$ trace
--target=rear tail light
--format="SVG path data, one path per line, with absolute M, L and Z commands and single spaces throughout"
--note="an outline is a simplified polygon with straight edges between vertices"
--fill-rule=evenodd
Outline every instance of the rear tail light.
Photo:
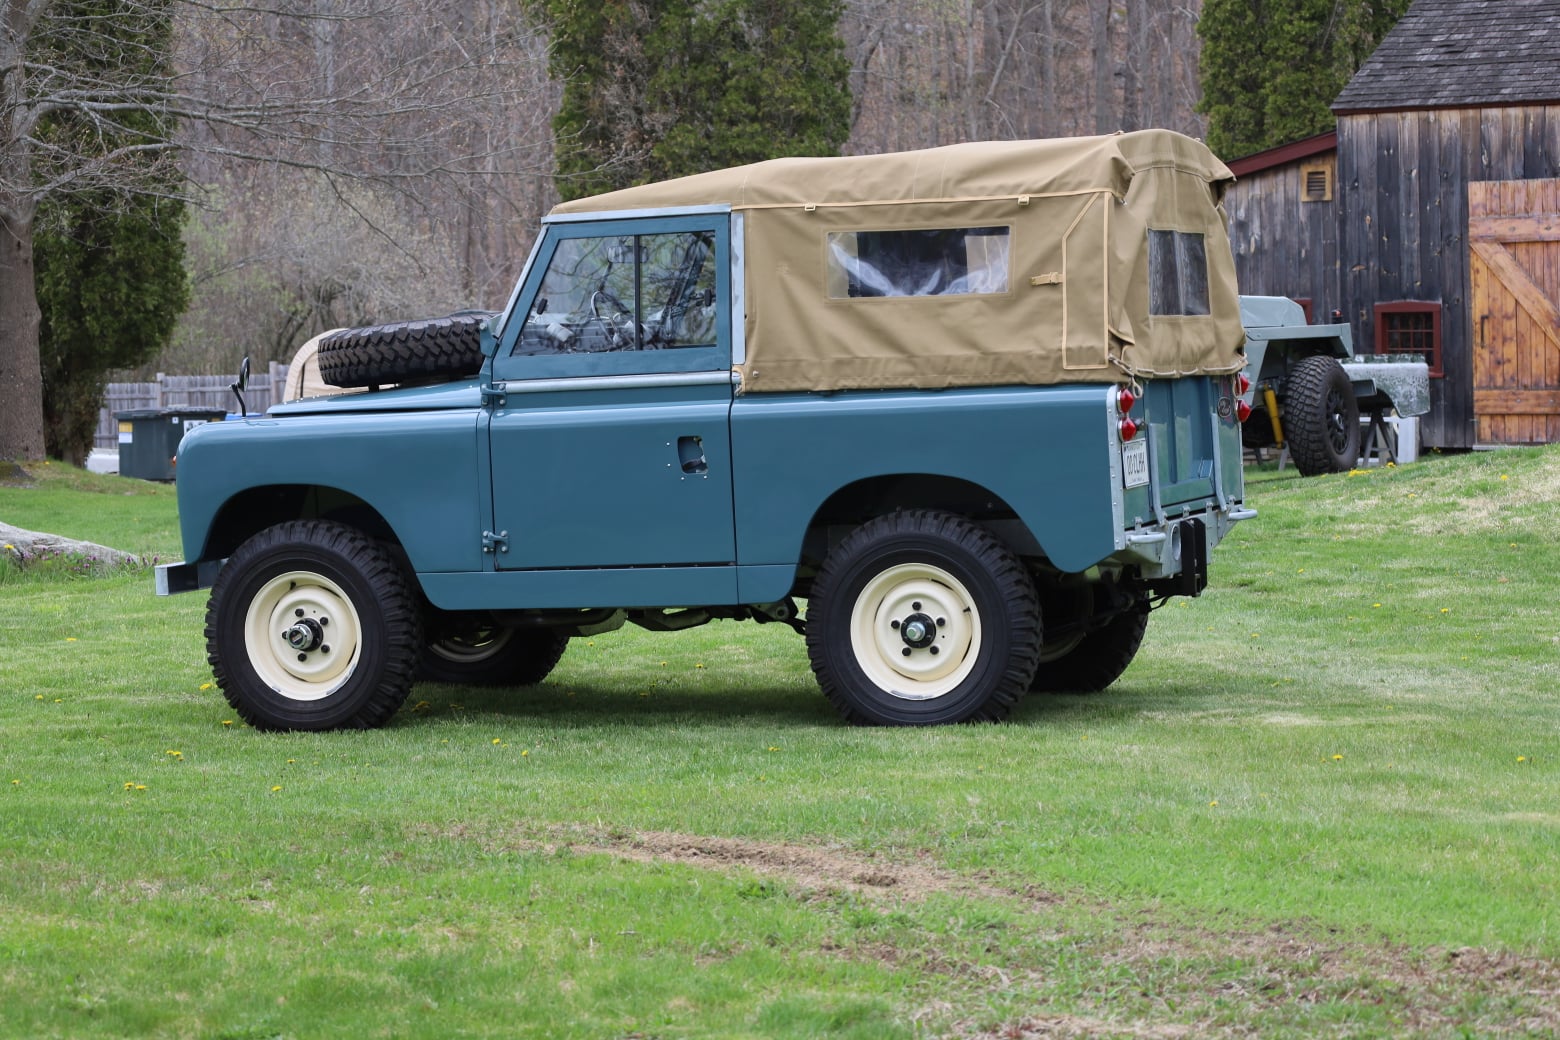
M 1239 373 L 1236 378 L 1236 390 L 1237 396 L 1244 396 L 1250 389 L 1252 385 L 1251 380 L 1243 373 Z
M 1244 401 L 1237 401 L 1235 411 L 1238 422 L 1243 423 L 1248 419 L 1252 412 L 1251 406 Z
M 1139 428 L 1136 422 L 1130 418 L 1123 418 L 1119 424 L 1119 430 L 1120 440 L 1125 443 L 1133 440 L 1139 431 Z
M 1131 411 L 1137 400 L 1136 396 L 1130 388 L 1124 386 L 1118 388 L 1116 399 L 1118 413 L 1124 416 Z

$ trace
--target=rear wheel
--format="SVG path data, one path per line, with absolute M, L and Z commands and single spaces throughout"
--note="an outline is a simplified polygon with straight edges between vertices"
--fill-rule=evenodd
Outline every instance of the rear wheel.
M 455 623 L 445 621 L 430 634 L 419 660 L 419 676 L 425 680 L 467 685 L 531 686 L 542 682 L 558 663 L 568 644 L 568 637 L 549 629 L 519 629 L 478 621 Z
M 886 725 L 922 725 L 1005 718 L 1029 684 L 1040 649 L 1040 613 L 1033 582 L 1017 557 L 989 533 L 963 517 L 936 511 L 907 511 L 876 518 L 857 529 L 829 555 L 814 584 L 805 625 L 809 657 L 822 690 L 850 722 Z
M 259 729 L 314 730 L 375 727 L 394 716 L 409 692 L 421 628 L 411 583 L 391 553 L 353 528 L 327 521 L 293 521 L 266 529 L 243 543 L 219 572 L 209 600 L 205 632 L 210 663 L 222 693 L 240 716 Z
M 1105 689 L 1123 673 L 1135 657 L 1146 631 L 1149 613 L 1146 601 L 1113 618 L 1102 627 L 1057 647 L 1046 647 L 1030 688 L 1034 691 L 1053 692 L 1095 692 Z
M 1360 456 L 1360 415 L 1351 380 L 1335 358 L 1319 355 L 1301 359 L 1293 367 L 1287 381 L 1283 413 L 1284 431 L 1292 459 L 1303 477 L 1351 470 Z

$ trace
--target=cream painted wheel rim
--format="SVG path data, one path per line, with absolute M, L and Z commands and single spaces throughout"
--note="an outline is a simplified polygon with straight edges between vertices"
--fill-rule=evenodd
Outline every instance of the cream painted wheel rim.
M 428 649 L 430 653 L 453 664 L 474 664 L 483 662 L 501 653 L 514 638 L 515 630 L 511 628 L 484 628 L 475 631 L 471 636 L 452 636 L 430 643 Z
M 890 696 L 911 701 L 933 700 L 952 692 L 968 677 L 979 657 L 982 637 L 979 613 L 967 588 L 949 572 L 929 564 L 914 563 L 892 566 L 874 577 L 861 591 L 852 608 L 850 620 L 851 643 L 856 662 L 868 679 Z
M 248 660 L 263 683 L 290 700 L 318 701 L 337 691 L 353 673 L 361 652 L 362 630 L 359 615 L 347 594 L 333 581 L 313 572 L 297 571 L 282 574 L 268 581 L 250 601 L 243 626 Z

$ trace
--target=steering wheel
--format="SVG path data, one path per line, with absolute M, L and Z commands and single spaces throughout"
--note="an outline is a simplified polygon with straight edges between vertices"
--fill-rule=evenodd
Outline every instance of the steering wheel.
M 593 292 L 590 303 L 593 316 L 605 328 L 614 347 L 621 347 L 627 339 L 631 339 L 632 321 L 629 308 L 611 292 L 604 288 Z M 615 310 L 608 314 L 603 314 L 601 306 L 603 301 Z

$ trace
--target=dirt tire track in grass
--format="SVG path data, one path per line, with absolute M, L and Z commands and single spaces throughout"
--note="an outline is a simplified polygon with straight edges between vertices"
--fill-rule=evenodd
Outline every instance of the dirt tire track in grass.
M 894 862 L 840 848 L 650 831 L 621 836 L 603 835 L 588 843 L 570 844 L 572 850 L 581 853 L 600 852 L 637 862 L 674 863 L 715 870 L 742 870 L 809 889 L 889 896 L 917 901 L 935 893 L 951 893 L 986 899 L 1011 900 L 1014 894 L 963 875 L 922 864 Z M 1055 897 L 1034 896 L 1042 900 Z

